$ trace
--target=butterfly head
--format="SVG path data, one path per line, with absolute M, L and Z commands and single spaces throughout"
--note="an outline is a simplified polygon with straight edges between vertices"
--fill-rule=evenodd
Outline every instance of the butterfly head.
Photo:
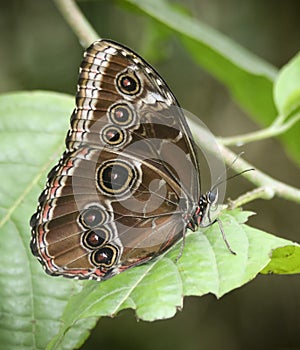
M 188 228 L 192 230 L 193 231 L 195 231 L 197 227 L 207 227 L 213 224 L 216 221 L 211 219 L 211 211 L 216 207 L 218 199 L 218 190 L 217 188 L 213 188 L 206 193 L 200 196 L 197 206 L 194 212 L 188 223 Z
M 211 211 L 216 208 L 218 199 L 218 188 L 213 188 L 206 193 L 200 196 L 199 203 L 198 201 L 199 215 L 201 212 L 201 216 L 197 218 L 197 226 L 204 227 L 206 227 L 211 225 L 216 221 L 211 219 Z

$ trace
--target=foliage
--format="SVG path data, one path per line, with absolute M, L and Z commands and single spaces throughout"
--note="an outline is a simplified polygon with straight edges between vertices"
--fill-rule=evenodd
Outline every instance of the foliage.
M 29 250 L 29 219 L 35 209 L 37 197 L 44 185 L 46 173 L 56 161 L 63 149 L 63 142 L 74 103 L 73 98 L 59 93 L 41 92 L 18 92 L 0 96 L 1 168 L 0 215 L 0 342 L 8 349 L 24 348 L 72 349 L 81 345 L 100 316 L 115 316 L 121 309 L 131 308 L 135 310 L 138 318 L 149 321 L 172 317 L 183 304 L 183 296 L 201 296 L 210 292 L 218 298 L 250 281 L 259 273 L 300 273 L 300 250 L 297 244 L 248 226 L 246 222 L 251 213 L 238 210 L 224 210 L 220 217 L 225 228 L 227 237 L 236 254 L 232 254 L 227 250 L 216 224 L 206 230 L 188 234 L 182 256 L 176 263 L 181 242 L 150 263 L 130 269 L 103 283 L 92 281 L 77 281 L 47 276 Z M 299 79 L 300 63 L 299 55 L 278 73 L 270 64 L 264 62 L 223 36 L 161 0 L 149 1 L 128 0 L 131 6 L 176 32 L 195 60 L 224 83 L 237 101 L 264 125 L 271 123 L 272 127 L 261 138 L 280 134 L 295 125 L 299 117 Z M 295 159 L 299 159 L 300 147 L 295 133 L 281 138 L 282 144 Z M 295 188 L 293 200 L 300 201 Z M 282 193 L 289 188 L 283 185 Z

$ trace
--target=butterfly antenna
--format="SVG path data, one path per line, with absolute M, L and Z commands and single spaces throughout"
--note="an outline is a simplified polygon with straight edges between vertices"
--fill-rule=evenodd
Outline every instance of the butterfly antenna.
M 227 172 L 237 160 L 239 158 L 245 153 L 243 152 L 242 152 L 237 155 L 236 156 L 230 165 L 226 166 L 225 170 L 219 175 L 216 181 L 216 183 L 220 184 L 224 182 L 225 181 L 220 182 L 220 180 L 225 176 Z
M 238 154 L 232 162 L 231 165 L 227 166 L 225 170 L 217 179 L 217 180 L 216 184 L 212 186 L 211 191 L 213 190 L 223 183 L 233 179 L 234 178 L 239 176 L 249 171 L 253 171 L 256 169 L 252 168 L 246 169 L 225 179 L 221 180 L 221 179 L 228 170 L 231 169 L 232 165 L 237 161 L 237 159 L 241 157 L 245 152 L 242 152 Z

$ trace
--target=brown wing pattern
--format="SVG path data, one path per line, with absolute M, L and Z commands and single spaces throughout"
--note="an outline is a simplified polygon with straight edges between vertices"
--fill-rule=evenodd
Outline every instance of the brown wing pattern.
M 103 280 L 130 267 L 143 263 L 160 254 L 181 238 L 186 229 L 188 215 L 195 209 L 199 195 L 199 184 L 198 167 L 192 139 L 183 115 L 174 96 L 157 72 L 140 57 L 127 48 L 110 41 L 99 40 L 86 50 L 80 69 L 76 107 L 71 118 L 71 127 L 66 138 L 67 149 L 59 162 L 48 175 L 46 187 L 39 199 L 38 209 L 31 219 L 32 235 L 31 248 L 49 274 Z

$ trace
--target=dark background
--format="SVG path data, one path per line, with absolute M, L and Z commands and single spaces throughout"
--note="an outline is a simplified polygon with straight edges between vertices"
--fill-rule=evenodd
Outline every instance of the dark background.
M 252 282 L 218 300 L 210 294 L 201 298 L 189 297 L 184 299 L 184 308 L 172 319 L 150 323 L 138 321 L 132 310 L 122 311 L 116 318 L 102 318 L 91 336 L 82 349 L 132 349 L 158 350 L 166 348 L 194 350 L 201 349 L 300 349 L 300 324 L 299 320 L 300 302 L 300 278 L 296 276 L 259 276 Z M 0 92 L 22 90 L 51 90 L 75 95 L 76 90 L 77 74 L 83 51 L 77 39 L 50 0 L 12 0 L 0 2 Z M 140 14 L 127 11 L 112 1 L 84 1 L 78 3 L 101 37 L 114 39 L 138 51 L 156 67 L 168 83 L 184 108 L 199 116 L 215 135 L 228 136 L 255 130 L 259 127 L 237 106 L 225 88 L 195 64 L 174 36 L 158 49 L 150 45 L 153 31 L 151 21 Z M 269 62 L 279 68 L 292 58 L 299 50 L 300 18 L 300 1 L 222 0 L 186 0 L 172 3 L 184 5 L 195 17 L 217 29 Z M 248 204 L 246 208 L 259 213 L 249 221 L 251 225 L 283 237 L 299 241 L 299 205 L 277 198 L 270 201 L 258 201 Z M 291 162 L 278 141 L 273 139 L 244 146 L 245 158 L 258 168 L 280 180 L 299 187 L 299 169 Z M 228 183 L 228 197 L 234 198 L 253 187 L 243 177 Z

